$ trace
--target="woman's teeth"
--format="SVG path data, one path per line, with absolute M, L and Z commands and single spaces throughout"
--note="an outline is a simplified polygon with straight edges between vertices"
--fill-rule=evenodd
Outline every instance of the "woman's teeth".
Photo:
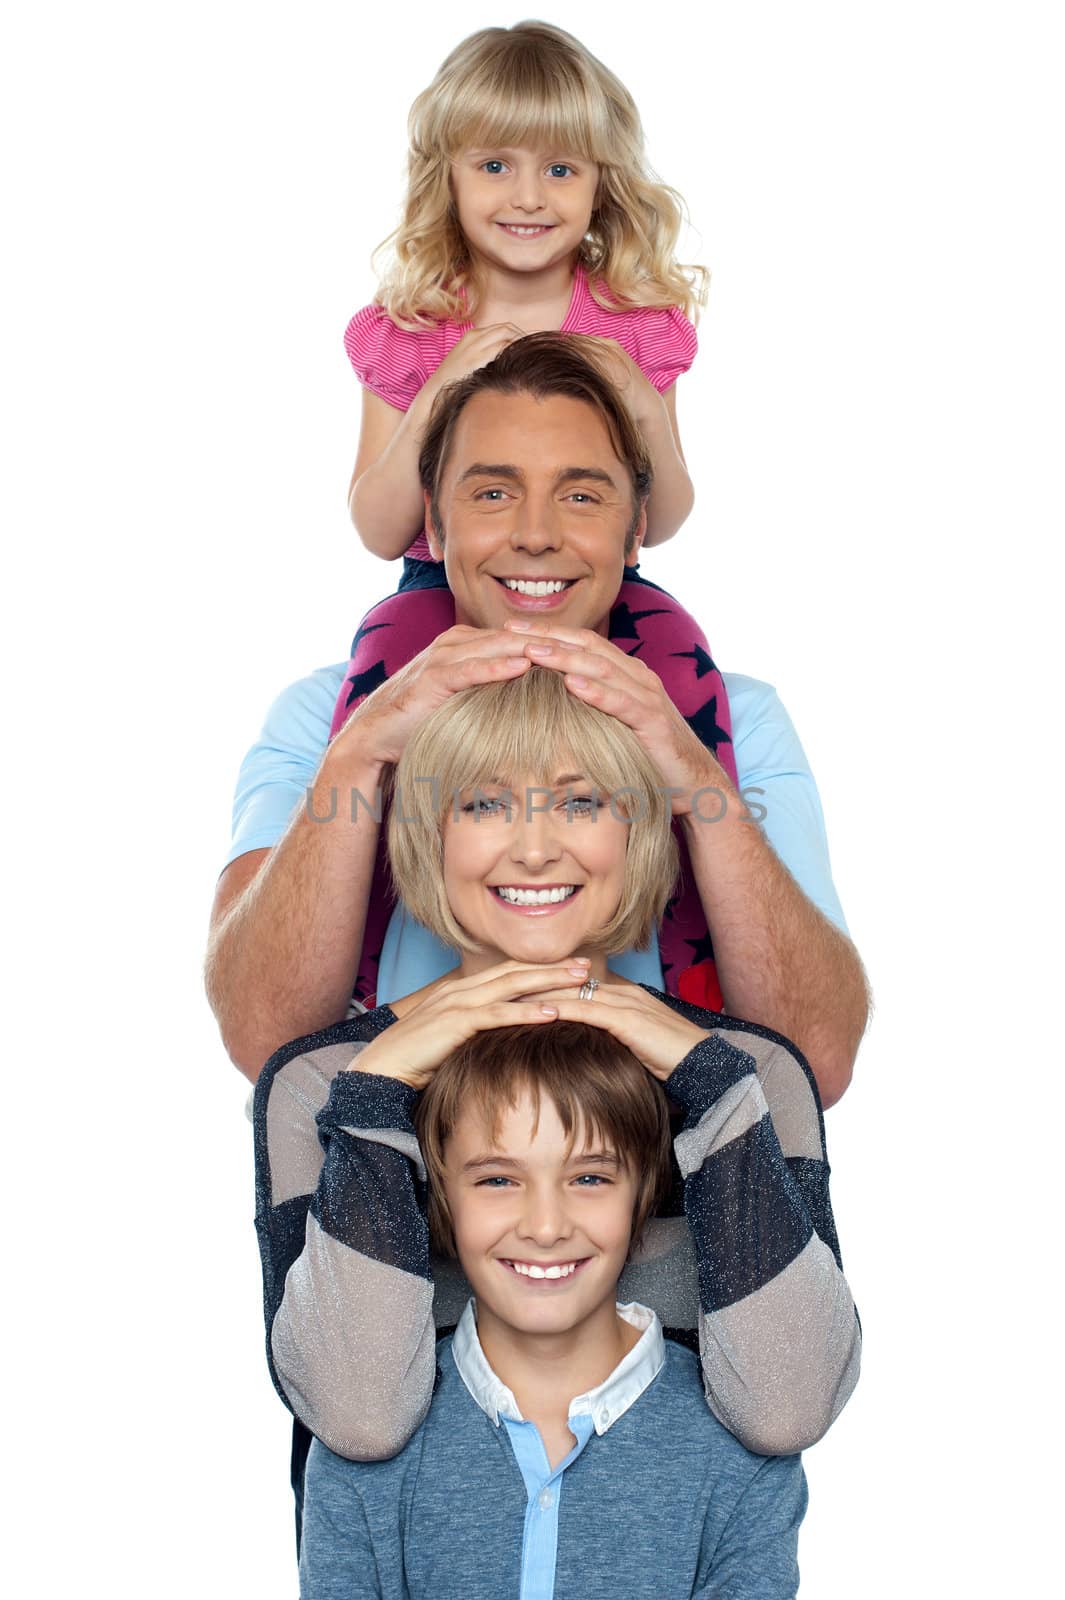
M 542 580 L 532 581 L 504 578 L 503 583 L 508 589 L 530 596 L 538 597 L 559 592 L 568 586 L 570 580 Z
M 537 1279 L 558 1279 L 572 1275 L 575 1271 L 578 1263 L 573 1262 L 550 1266 L 543 1268 L 536 1265 L 512 1261 L 508 1263 L 517 1274 Z
M 576 893 L 577 886 L 569 886 L 538 890 L 494 886 L 494 892 L 509 903 L 517 905 L 543 905 L 557 903 L 566 900 Z

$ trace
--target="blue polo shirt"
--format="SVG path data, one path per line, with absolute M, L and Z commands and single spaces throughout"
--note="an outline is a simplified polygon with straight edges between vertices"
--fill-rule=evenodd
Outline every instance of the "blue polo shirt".
M 486 1362 L 469 1307 L 453 1337 L 440 1342 L 438 1384 L 427 1419 L 392 1461 L 349 1463 L 314 1440 L 307 1465 L 300 1574 L 302 1600 L 588 1600 L 588 1595 L 621 1594 L 632 1600 L 791 1600 L 798 1589 L 797 1538 L 807 1498 L 799 1457 L 758 1457 L 747 1451 L 710 1413 L 703 1396 L 697 1360 L 690 1351 L 664 1340 L 655 1314 L 634 1306 L 618 1310 L 644 1328 L 639 1342 L 602 1385 L 570 1402 L 569 1424 L 577 1443 L 561 1464 L 551 1470 L 540 1436 Z

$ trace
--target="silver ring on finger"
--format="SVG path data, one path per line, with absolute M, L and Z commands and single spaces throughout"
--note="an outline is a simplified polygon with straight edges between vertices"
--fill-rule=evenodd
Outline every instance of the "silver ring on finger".
M 579 999 L 588 1001 L 592 1000 L 596 991 L 599 986 L 599 980 L 593 977 L 588 979 L 580 988 L 578 996 Z

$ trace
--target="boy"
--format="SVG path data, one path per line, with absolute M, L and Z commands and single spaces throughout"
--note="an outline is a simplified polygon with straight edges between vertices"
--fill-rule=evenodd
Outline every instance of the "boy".
M 662 1089 L 631 1053 L 599 1029 L 559 1022 L 548 1029 L 507 1029 L 478 1035 L 441 1066 L 418 1102 L 413 1119 L 428 1179 L 429 1221 L 436 1243 L 456 1255 L 473 1293 L 453 1335 L 438 1345 L 438 1381 L 428 1418 L 392 1460 L 351 1463 L 314 1441 L 307 1466 L 300 1572 L 302 1600 L 569 1600 L 578 1595 L 624 1593 L 628 1600 L 785 1600 L 797 1590 L 796 1543 L 807 1495 L 799 1457 L 752 1456 L 707 1410 L 695 1355 L 664 1340 L 657 1316 L 640 1305 L 615 1306 L 616 1282 L 669 1173 L 669 1125 Z

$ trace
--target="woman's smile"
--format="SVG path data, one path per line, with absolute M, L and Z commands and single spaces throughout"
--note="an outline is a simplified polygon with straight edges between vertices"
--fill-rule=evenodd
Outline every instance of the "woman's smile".
M 492 962 L 501 958 L 549 961 L 575 953 L 614 917 L 623 892 L 630 823 L 579 771 L 569 769 L 547 784 L 530 775 L 512 784 L 486 784 L 464 793 L 445 825 L 443 858 L 445 889 L 451 910 L 465 931 L 482 947 L 482 958 Z

